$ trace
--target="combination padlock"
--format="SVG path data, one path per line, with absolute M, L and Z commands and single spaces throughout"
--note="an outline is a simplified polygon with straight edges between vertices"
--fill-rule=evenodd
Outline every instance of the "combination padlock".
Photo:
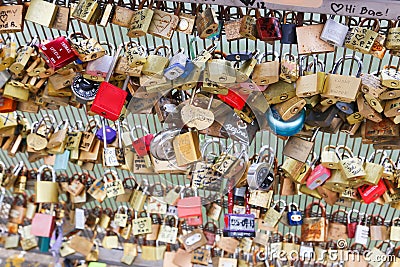
M 263 146 L 260 150 L 260 154 L 257 160 L 257 162 L 250 165 L 247 176 L 247 181 L 251 190 L 269 190 L 274 180 L 274 168 L 275 154 L 272 148 L 268 146 Z M 268 162 L 265 161 L 266 157 L 268 160 Z M 268 152 L 268 154 L 264 153 Z
M 366 217 L 364 213 L 364 220 L 363 219 L 359 220 L 359 224 L 357 224 L 355 232 L 354 241 L 354 243 L 360 244 L 365 246 L 368 242 L 369 232 L 369 226 L 366 225 L 362 225 L 363 221 L 365 220 L 365 224 L 366 224 Z
M 297 204 L 292 202 L 288 206 L 289 210 L 287 214 L 288 222 L 290 226 L 295 226 L 302 225 L 303 221 L 302 213 L 299 209 Z

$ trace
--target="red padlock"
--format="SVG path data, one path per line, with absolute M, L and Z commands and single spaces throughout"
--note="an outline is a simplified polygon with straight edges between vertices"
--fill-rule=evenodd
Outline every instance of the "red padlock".
M 131 133 L 131 139 L 133 140 L 132 144 L 134 149 L 138 156 L 143 157 L 147 155 L 150 150 L 150 144 L 154 137 L 154 135 L 149 133 L 148 129 L 140 125 L 137 125 L 132 128 Z M 138 128 L 142 129 L 142 130 L 146 135 L 142 137 L 138 138 L 135 137 L 133 133 Z
M 215 242 L 217 231 L 218 227 L 216 226 L 214 222 L 209 221 L 209 222 L 206 223 L 203 229 L 204 234 L 207 240 L 207 245 L 209 245 L 213 246 Z
M 233 108 L 238 110 L 242 110 L 245 105 L 247 99 L 249 95 L 247 94 L 240 94 L 231 89 L 229 89 L 227 95 L 223 95 L 219 94 L 218 97 L 224 102 Z
M 361 213 L 357 210 L 353 209 L 349 211 L 347 217 L 347 233 L 349 238 L 353 238 L 355 237 L 355 233 L 356 229 L 359 219 L 359 213 Z M 358 214 L 357 218 L 353 223 L 352 218 L 352 213 L 356 213 Z
M 272 41 L 281 40 L 282 36 L 282 33 L 279 19 L 275 17 L 276 12 L 272 10 L 267 13 L 267 16 L 270 15 L 270 17 L 266 17 L 258 18 L 256 21 L 256 25 L 258 36 L 259 39 L 263 41 Z
M 70 44 L 68 40 L 63 36 L 61 36 L 53 40 L 40 44 L 39 45 L 39 51 L 42 56 L 50 67 L 55 70 L 59 69 L 63 67 L 76 60 L 77 57 Z
M 122 89 L 109 83 L 112 74 L 118 60 L 119 55 L 124 45 L 119 45 L 116 53 L 114 57 L 110 68 L 104 82 L 101 83 L 93 103 L 91 107 L 91 111 L 105 118 L 110 120 L 115 121 L 119 118 L 127 96 L 127 92 L 125 90 L 127 87 L 131 76 L 127 76 Z
M 364 203 L 368 204 L 374 201 L 384 194 L 387 190 L 387 189 L 383 180 L 379 180 L 379 181 L 377 185 L 364 185 L 358 188 L 358 191 L 364 202 Z

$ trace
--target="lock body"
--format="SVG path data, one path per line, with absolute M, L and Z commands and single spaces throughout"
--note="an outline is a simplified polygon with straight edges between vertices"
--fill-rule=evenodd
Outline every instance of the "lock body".
M 311 172 L 310 176 L 307 179 L 307 187 L 313 190 L 322 185 L 325 181 L 329 179 L 331 175 L 331 173 L 329 169 L 321 165 L 319 165 Z
M 70 44 L 66 38 L 62 36 L 57 38 L 44 44 L 39 44 L 39 50 L 42 56 L 50 67 L 55 70 L 59 69 L 63 67 L 76 60 L 77 57 L 72 48 Z
M 102 82 L 99 87 L 96 97 L 91 107 L 91 111 L 115 122 L 119 117 L 127 96 L 127 92 L 118 87 L 115 86 L 107 82 Z

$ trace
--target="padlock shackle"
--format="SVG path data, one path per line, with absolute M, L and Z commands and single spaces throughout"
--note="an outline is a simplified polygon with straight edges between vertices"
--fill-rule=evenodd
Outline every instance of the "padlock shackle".
M 331 214 L 330 219 L 329 221 L 332 222 L 341 222 L 339 221 L 335 221 L 335 219 L 340 213 L 344 213 L 345 214 L 344 218 L 347 218 L 348 214 L 346 210 L 342 209 L 339 209 L 335 211 Z
M 373 151 L 371 155 L 367 158 L 367 162 L 373 162 L 378 154 L 382 154 L 382 158 L 381 159 L 380 164 L 383 164 L 386 159 L 390 159 L 389 158 L 387 154 L 384 150 L 378 149 L 380 150 L 377 150 Z
M 106 76 L 105 81 L 105 82 L 109 82 L 110 79 L 114 71 L 114 69 L 116 65 L 120 54 L 123 48 L 123 44 L 120 44 L 118 47 L 116 52 L 114 56 L 109 69 Z
M 137 124 L 133 126 L 130 131 L 130 135 L 133 141 L 137 140 L 138 138 L 135 137 L 134 132 L 135 131 L 138 129 L 141 129 L 144 134 L 143 136 L 150 134 L 150 133 L 147 127 L 144 126 L 140 124 Z
M 42 174 L 45 169 L 50 170 L 52 174 L 52 182 L 55 183 L 56 181 L 56 175 L 55 171 L 52 166 L 48 165 L 43 165 L 38 169 L 37 176 L 37 182 L 40 182 L 41 180 Z
M 305 216 L 306 218 L 310 218 L 311 217 L 311 213 L 313 206 L 319 206 L 317 207 L 321 208 L 322 213 L 321 216 L 325 218 L 326 218 L 326 212 L 325 208 L 322 203 L 318 201 L 315 201 L 313 202 L 308 205 L 307 206 L 305 210 Z
M 360 211 L 355 209 L 353 209 L 348 212 L 347 213 L 347 222 L 350 223 L 351 223 L 351 217 L 352 213 L 358 213 L 358 217 L 357 215 L 358 219 L 360 216 Z
M 340 65 L 346 60 L 349 59 L 357 61 L 358 65 L 358 70 L 356 76 L 358 79 L 361 75 L 361 74 L 363 67 L 363 63 L 359 57 L 357 56 L 350 55 L 346 55 L 343 57 L 338 59 L 334 65 L 332 70 L 332 74 L 336 74 Z
M 370 223 L 371 225 L 375 225 L 384 226 L 385 224 L 385 220 L 381 215 L 377 214 L 375 215 L 370 215 L 371 219 Z M 380 224 L 381 223 L 383 224 Z
M 112 177 L 112 181 L 115 181 L 119 179 L 118 177 L 118 173 L 114 170 L 110 169 L 108 169 L 104 171 L 103 176 L 103 182 L 108 183 L 109 179 L 108 178 L 110 174 Z
M 256 163 L 260 163 L 260 161 L 264 161 L 267 157 L 268 159 L 268 164 L 272 167 L 274 164 L 275 157 L 275 153 L 272 147 L 265 145 L 260 148 L 259 155 L 257 159 Z M 267 153 L 269 154 L 264 154 Z
M 344 145 L 340 145 L 336 147 L 335 150 L 336 153 L 339 158 L 339 159 L 343 159 L 343 156 L 346 155 L 350 155 L 351 158 L 354 158 L 355 157 L 351 149 L 348 147 Z M 344 152 L 348 152 L 346 154 L 344 153 L 343 152 L 341 157 L 339 152 L 340 150 L 344 150 Z
M 122 206 L 122 205 L 117 208 L 117 213 L 119 213 L 121 208 L 123 208 L 125 210 L 125 214 L 128 215 L 128 209 L 129 211 L 128 207 L 124 206 Z
M 203 158 L 204 161 L 207 161 L 207 158 L 206 151 L 209 145 L 214 144 L 218 144 L 219 148 L 219 153 L 221 154 L 226 149 L 224 145 L 219 139 L 213 138 L 205 141 L 201 148 L 201 154 Z

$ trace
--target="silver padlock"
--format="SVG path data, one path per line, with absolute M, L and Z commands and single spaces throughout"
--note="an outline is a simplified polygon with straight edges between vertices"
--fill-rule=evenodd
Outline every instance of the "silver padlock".
M 167 79 L 172 80 L 174 80 L 179 77 L 184 73 L 186 64 L 188 59 L 188 57 L 184 54 L 184 50 L 180 48 L 176 54 L 171 57 L 168 67 L 164 70 L 164 75 Z
M 111 51 L 112 51 L 111 55 L 107 55 L 107 54 L 95 60 L 88 62 L 87 66 L 85 71 L 84 78 L 97 81 L 103 81 L 106 77 L 112 64 L 114 57 L 115 49 L 111 44 L 107 44 L 111 46 Z M 101 46 L 108 43 L 100 42 Z
M 356 227 L 354 241 L 355 243 L 360 244 L 366 246 L 368 242 L 369 232 L 369 227 L 366 225 L 362 225 L 363 219 L 361 219 L 360 218 L 359 223 Z M 364 214 L 364 218 L 366 221 L 366 214 Z
M 272 185 L 274 178 L 273 172 L 274 164 L 275 154 L 272 148 L 268 146 L 264 146 L 260 148 L 260 153 L 256 162 L 250 165 L 247 176 L 247 181 L 251 190 L 269 190 Z M 264 161 L 266 157 L 269 161 Z M 268 154 L 265 153 L 268 152 Z
M 334 20 L 333 16 L 331 16 L 326 22 L 324 26 L 323 30 L 319 38 L 330 44 L 335 46 L 342 47 L 343 47 L 343 45 L 349 30 L 349 27 Z
M 8 81 L 10 80 L 11 76 L 11 75 L 8 70 L 4 70 L 0 72 L 0 88 L 3 88 Z

